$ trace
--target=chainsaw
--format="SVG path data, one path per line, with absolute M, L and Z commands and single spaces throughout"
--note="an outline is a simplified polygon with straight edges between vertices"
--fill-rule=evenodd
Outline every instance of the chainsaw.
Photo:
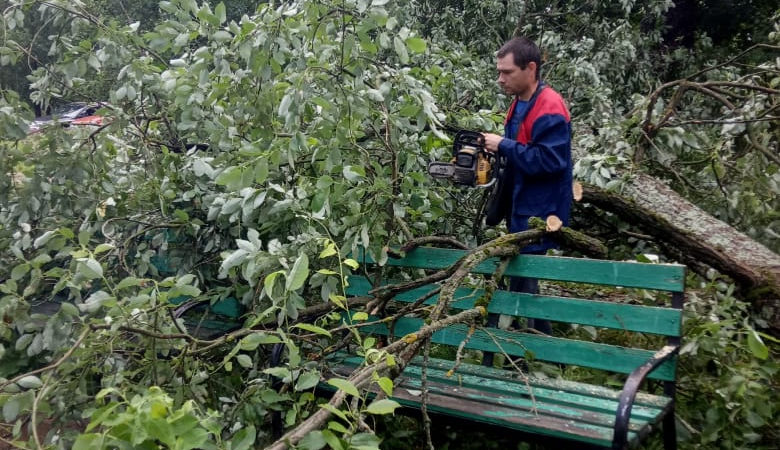
M 432 177 L 440 179 L 447 179 L 456 185 L 483 188 L 494 186 L 498 177 L 497 160 L 495 155 L 486 151 L 483 134 L 477 132 L 462 130 L 456 134 L 452 147 L 453 155 L 451 162 L 441 162 L 437 161 L 429 163 L 428 172 Z

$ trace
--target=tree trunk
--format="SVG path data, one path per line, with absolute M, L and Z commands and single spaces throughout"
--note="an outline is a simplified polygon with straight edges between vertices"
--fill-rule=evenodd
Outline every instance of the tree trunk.
M 780 256 L 729 225 L 715 218 L 685 199 L 659 180 L 644 174 L 635 174 L 621 194 L 611 193 L 590 185 L 584 186 L 582 202 L 589 203 L 601 209 L 615 213 L 657 239 L 664 251 L 697 272 L 702 273 L 708 266 L 732 277 L 754 306 L 765 317 L 770 318 L 772 328 L 776 331 L 780 330 Z

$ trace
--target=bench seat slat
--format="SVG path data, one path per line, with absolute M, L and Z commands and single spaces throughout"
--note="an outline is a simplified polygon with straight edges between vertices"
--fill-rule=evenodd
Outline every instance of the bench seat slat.
M 494 293 L 488 308 L 489 313 L 503 314 L 616 329 L 670 336 L 681 336 L 681 317 L 679 309 L 634 305 L 592 300 L 535 295 L 499 290 Z M 450 306 L 454 309 L 469 309 L 474 307 L 474 301 L 484 293 L 483 289 L 460 288 L 455 291 L 454 300 Z M 365 296 L 372 288 L 368 279 L 361 276 L 350 276 L 347 294 L 353 296 Z M 399 302 L 412 303 L 437 287 L 436 285 L 427 285 L 395 295 L 394 300 Z M 435 304 L 438 300 L 438 294 L 426 300 L 425 304 Z
M 498 403 L 508 405 L 525 405 L 528 409 L 533 406 L 530 394 L 538 407 L 545 408 L 555 415 L 554 408 L 565 408 L 578 411 L 588 411 L 598 416 L 597 424 L 606 423 L 613 426 L 618 403 L 613 397 L 617 397 L 619 392 L 611 389 L 605 390 L 606 398 L 594 395 L 590 392 L 579 393 L 563 389 L 550 389 L 543 379 L 528 377 L 528 382 L 523 378 L 494 378 L 482 377 L 473 373 L 475 369 L 479 370 L 483 367 L 470 364 L 462 364 L 452 377 L 447 377 L 446 373 L 455 365 L 452 361 L 433 359 L 429 360 L 427 373 L 428 380 L 442 384 L 468 388 L 486 392 L 492 395 L 509 396 L 508 400 L 497 399 Z M 653 396 L 657 406 L 635 405 L 632 411 L 631 429 L 639 430 L 643 424 L 652 423 L 669 404 L 669 399 Z M 399 379 L 410 389 L 419 389 L 413 386 L 420 384 L 423 359 L 415 359 L 407 366 Z M 363 359 L 358 357 L 336 358 L 341 365 L 336 372 L 346 377 L 350 372 L 359 366 Z
M 497 329 L 492 329 L 488 332 L 483 328 L 478 328 L 466 345 L 466 348 L 499 353 L 503 352 L 515 356 L 523 356 L 530 351 L 536 359 L 558 363 L 569 364 L 621 373 L 629 373 L 652 357 L 653 351 L 620 347 L 612 345 L 536 335 Z M 463 324 L 455 324 L 433 334 L 432 342 L 458 347 L 465 337 L 469 328 Z M 395 323 L 394 333 L 396 337 L 417 332 L 424 324 L 421 318 L 402 317 Z M 675 361 L 668 361 L 650 373 L 649 378 L 670 381 L 674 380 Z M 382 322 L 361 327 L 360 331 L 382 335 L 389 335 L 388 327 Z M 379 320 L 375 317 L 370 317 L 369 321 Z M 496 341 L 500 344 L 500 348 L 496 345 Z
M 573 381 L 554 378 L 536 378 L 534 382 L 536 387 L 563 393 L 569 393 L 617 402 L 619 398 L 619 391 L 606 387 Z M 474 376 L 483 380 L 516 381 L 520 380 L 520 376 L 517 372 L 471 364 L 463 364 L 457 369 L 457 374 Z M 670 400 L 666 397 L 638 392 L 635 400 L 634 408 L 647 406 L 653 410 L 665 409 L 668 405 Z M 445 371 L 453 368 L 454 362 L 440 359 L 429 359 L 429 367 Z M 422 357 L 413 359 L 413 364 L 421 365 Z
M 565 281 L 660 290 L 675 292 L 683 292 L 685 283 L 685 265 L 665 264 L 661 265 L 633 262 L 611 261 L 564 257 L 554 257 L 538 255 L 518 255 L 511 260 L 505 272 L 505 276 L 519 276 L 560 281 Z M 468 252 L 464 250 L 422 247 L 410 251 L 402 258 L 388 258 L 386 265 L 427 269 L 444 269 L 451 266 Z M 478 265 L 472 272 L 482 274 L 493 274 L 500 261 L 496 258 L 491 258 Z M 361 248 L 358 253 L 360 262 L 369 264 L 376 262 Z
M 611 444 L 616 403 L 612 402 L 613 408 L 600 411 L 580 407 L 588 400 L 572 398 L 570 402 L 563 404 L 551 400 L 545 394 L 544 380 L 529 378 L 528 382 L 535 395 L 535 402 L 528 399 L 526 382 L 518 379 L 505 382 L 504 389 L 486 389 L 478 377 L 472 376 L 446 378 L 444 370 L 435 367 L 451 364 L 451 361 L 431 359 L 428 366 L 429 410 L 525 431 L 587 442 L 593 444 L 607 446 Z M 406 406 L 419 407 L 421 396 L 420 366 L 422 359 L 416 358 L 396 381 L 393 399 Z M 664 408 L 646 408 L 632 412 L 628 439 L 632 442 L 649 432 L 650 425 L 656 422 Z M 346 376 L 361 364 L 362 358 L 348 357 L 334 370 L 337 375 Z M 461 367 L 474 371 L 484 368 L 464 363 Z M 610 390 L 613 396 L 620 392 Z M 664 399 L 658 399 L 659 404 L 664 403 Z M 669 404 L 669 399 L 665 399 L 665 404 Z
M 504 405 L 531 408 L 536 404 L 538 408 L 547 410 L 549 414 L 570 414 L 565 411 L 574 411 L 581 416 L 580 419 L 596 424 L 614 426 L 614 418 L 618 403 L 612 400 L 608 400 L 560 391 L 554 391 L 532 384 L 527 385 L 521 380 L 516 380 L 512 382 L 482 379 L 473 375 L 457 374 L 450 377 L 445 376 L 447 372 L 428 368 L 428 379 L 443 385 L 451 385 L 455 387 L 466 387 L 495 395 L 512 395 L 507 399 L 503 397 L 495 402 Z M 644 424 L 653 421 L 659 413 L 659 409 L 637 406 L 637 410 L 632 412 L 632 429 L 637 429 Z M 408 366 L 404 373 L 404 384 L 412 387 L 419 385 L 421 390 L 421 366 Z M 589 420 L 584 416 L 593 416 Z

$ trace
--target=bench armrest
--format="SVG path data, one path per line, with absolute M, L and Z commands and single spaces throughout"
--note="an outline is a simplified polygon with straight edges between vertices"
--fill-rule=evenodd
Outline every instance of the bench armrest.
M 667 345 L 654 354 L 651 358 L 632 372 L 625 383 L 621 394 L 615 420 L 612 449 L 623 449 L 627 443 L 628 426 L 632 407 L 639 387 L 649 373 L 666 361 L 675 356 L 679 351 L 679 345 Z

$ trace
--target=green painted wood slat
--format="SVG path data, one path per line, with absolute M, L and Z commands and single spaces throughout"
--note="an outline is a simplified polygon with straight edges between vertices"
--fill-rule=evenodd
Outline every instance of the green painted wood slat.
M 427 379 L 442 385 L 450 385 L 452 389 L 467 388 L 486 392 L 496 396 L 495 402 L 502 405 L 522 407 L 530 411 L 534 405 L 554 415 L 558 414 L 554 408 L 562 408 L 595 414 L 590 417 L 599 419 L 592 423 L 613 427 L 618 403 L 615 399 L 551 389 L 545 386 L 544 380 L 530 376 L 526 379 L 512 379 L 497 380 L 466 373 L 460 369 L 468 367 L 473 371 L 482 367 L 464 362 L 453 377 L 446 377 L 447 369 L 440 366 L 449 362 L 449 368 L 453 365 L 452 361 L 432 359 L 428 362 Z M 637 431 L 643 426 L 656 421 L 664 409 L 669 405 L 670 399 L 666 398 L 661 407 L 635 405 L 632 411 L 632 418 L 630 426 Z M 399 380 L 407 388 L 417 390 L 421 389 L 421 381 L 422 361 L 416 360 L 405 368 Z M 341 355 L 334 359 L 340 364 L 336 370 L 338 374 L 346 376 L 359 367 L 363 359 L 354 357 L 347 357 L 341 360 Z M 610 396 L 619 395 L 619 391 L 611 390 Z M 533 402 L 530 398 L 533 393 Z
M 523 356 L 530 350 L 536 359 L 557 363 L 569 364 L 628 374 L 653 356 L 653 351 L 620 347 L 606 344 L 543 336 L 497 329 L 489 329 L 495 340 L 490 336 L 485 328 L 478 328 L 465 346 L 466 348 L 499 353 L 505 352 L 514 356 Z M 465 338 L 469 327 L 463 324 L 456 324 L 433 333 L 432 342 L 458 347 Z M 394 331 L 395 337 L 401 337 L 407 334 L 417 332 L 424 324 L 423 319 L 404 317 L 396 321 Z M 675 380 L 676 359 L 666 362 L 650 373 L 649 378 L 670 381 Z M 361 327 L 361 332 L 382 335 L 389 335 L 388 327 L 382 322 Z M 375 317 L 369 317 L 369 321 L 380 320 Z M 500 349 L 496 341 L 501 345 Z
M 520 276 L 559 281 L 564 281 L 659 290 L 675 292 L 683 292 L 685 283 L 685 266 L 674 264 L 650 264 L 634 262 L 624 262 L 535 255 L 518 255 L 511 260 L 505 272 L 505 276 Z M 423 247 L 409 251 L 402 259 L 388 258 L 386 265 L 428 269 L 442 269 L 450 267 L 468 252 L 464 250 Z M 472 272 L 482 274 L 494 274 L 499 261 L 496 257 L 480 263 Z M 357 254 L 359 262 L 366 264 L 376 263 L 362 247 Z
M 578 411 L 574 409 L 556 408 L 556 406 L 537 403 L 535 410 L 529 409 L 527 403 L 521 404 L 511 397 L 496 395 L 488 395 L 482 390 L 448 384 L 443 384 L 429 380 L 428 410 L 473 421 L 482 422 L 532 433 L 573 440 L 604 446 L 611 444 L 613 429 L 607 422 L 607 414 L 593 414 L 588 411 Z M 419 409 L 421 400 L 419 380 L 406 378 L 400 380 L 391 397 L 404 406 Z M 633 442 L 648 432 L 648 423 L 639 421 L 629 431 L 629 441 Z M 330 392 L 336 391 L 333 386 L 321 383 L 320 388 Z M 372 394 L 378 393 L 378 387 L 371 385 Z
M 600 399 L 605 399 L 617 402 L 619 400 L 620 392 L 611 388 L 574 381 L 555 378 L 534 378 L 534 386 L 563 393 L 567 393 Z M 478 365 L 463 363 L 457 370 L 456 374 L 472 375 L 485 380 L 492 380 L 516 382 L 522 379 L 516 371 L 506 370 Z M 638 391 L 634 406 L 646 406 L 654 410 L 663 410 L 669 406 L 670 398 Z M 428 364 L 430 368 L 446 371 L 452 368 L 454 362 L 452 361 L 430 358 Z M 423 357 L 417 357 L 412 360 L 411 365 L 419 366 L 423 364 Z M 360 357 L 352 357 L 360 361 Z
M 489 313 L 504 314 L 616 329 L 679 337 L 681 333 L 681 313 L 680 309 L 625 304 L 583 299 L 535 295 L 499 290 L 494 293 L 488 308 Z M 461 310 L 473 308 L 475 302 L 485 291 L 481 289 L 459 288 L 455 293 L 451 308 Z M 367 296 L 372 287 L 368 279 L 361 276 L 350 276 L 347 294 L 351 296 Z M 393 299 L 401 302 L 412 303 L 437 287 L 433 285 L 427 285 L 398 294 Z M 428 305 L 435 304 L 438 300 L 438 295 L 434 295 L 424 303 Z

